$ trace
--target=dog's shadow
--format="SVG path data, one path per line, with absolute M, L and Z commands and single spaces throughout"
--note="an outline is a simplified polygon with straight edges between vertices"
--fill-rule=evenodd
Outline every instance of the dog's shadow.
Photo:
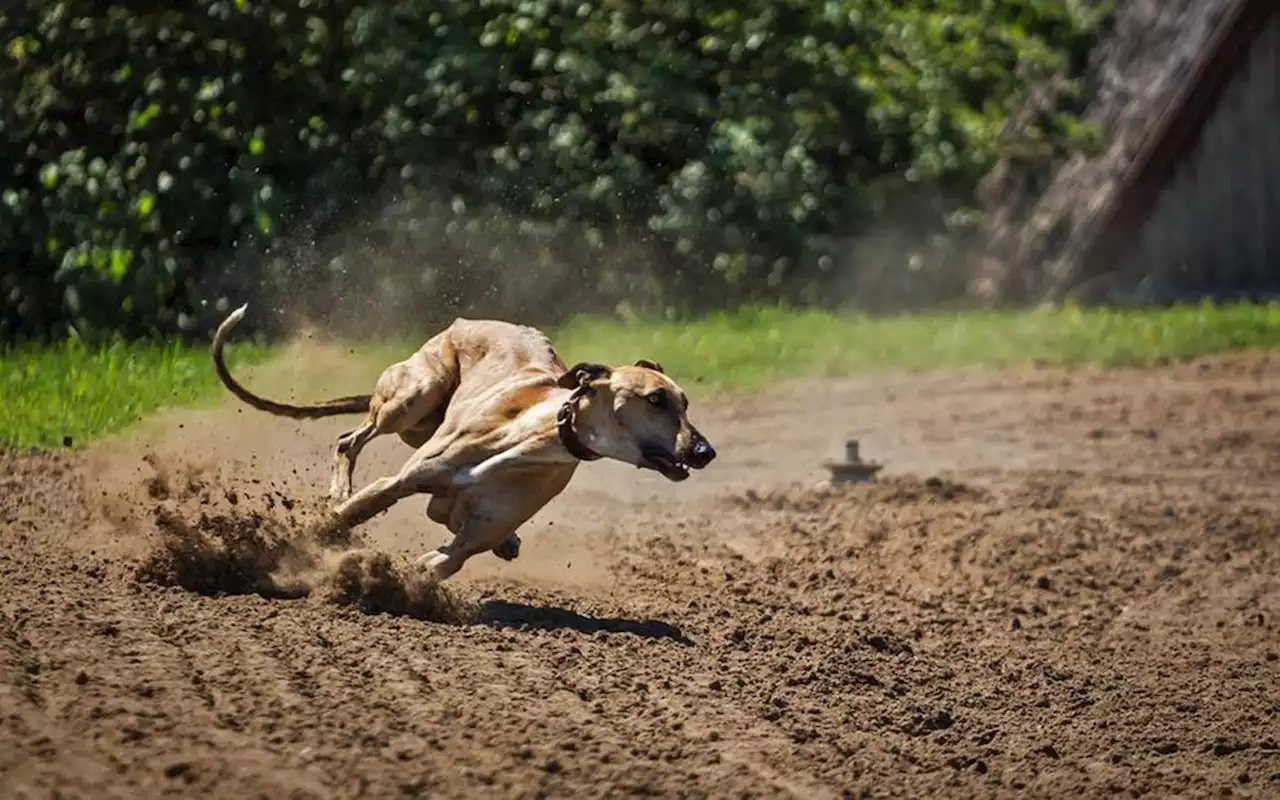
M 481 603 L 475 619 L 481 624 L 497 628 L 514 628 L 544 630 L 570 630 L 588 634 L 601 633 L 627 633 L 651 640 L 669 640 L 685 646 L 694 644 L 678 627 L 666 622 L 655 620 L 637 620 L 618 618 L 594 617 L 567 609 L 551 606 L 539 606 L 496 600 Z

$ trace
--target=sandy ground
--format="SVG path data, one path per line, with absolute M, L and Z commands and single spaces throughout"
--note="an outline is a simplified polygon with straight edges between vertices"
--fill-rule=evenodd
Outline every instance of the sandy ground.
M 692 797 L 1280 797 L 1280 354 L 1251 354 L 1141 370 L 1007 371 L 807 383 L 717 403 L 694 396 L 694 418 L 721 453 L 713 467 L 679 486 L 619 465 L 585 465 L 568 491 L 526 527 L 518 561 L 478 556 L 440 594 L 415 582 L 404 563 L 445 539 L 418 502 L 405 502 L 363 529 L 364 550 L 319 549 L 303 535 L 327 485 L 330 443 L 350 420 L 296 424 L 232 406 L 160 416 L 127 438 L 75 455 L 0 455 L 0 784 L 6 797 L 542 797 L 642 795 Z M 865 456 L 888 465 L 877 484 L 833 489 L 818 485 L 846 437 L 859 437 Z M 357 484 L 393 470 L 409 452 L 398 440 L 382 439 L 365 451 Z M 250 377 L 259 389 L 294 385 L 303 397 L 363 390 L 363 382 L 318 390 L 279 370 Z M 322 374 L 342 375 L 335 355 Z

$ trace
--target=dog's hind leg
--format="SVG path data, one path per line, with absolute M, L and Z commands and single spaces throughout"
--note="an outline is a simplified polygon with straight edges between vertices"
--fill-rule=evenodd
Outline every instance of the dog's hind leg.
M 445 410 L 456 382 L 455 377 L 444 358 L 437 352 L 416 354 L 412 359 L 389 366 L 379 378 L 368 417 L 361 426 L 342 435 L 335 446 L 333 474 L 329 493 L 332 500 L 343 501 L 351 495 L 355 466 L 361 452 L 377 436 L 396 433 L 404 441 L 416 450 L 432 437 L 443 421 Z
M 368 420 L 360 426 L 340 436 L 335 447 L 333 472 L 329 495 L 331 499 L 340 500 L 350 497 L 355 463 L 362 449 L 378 435 L 377 426 L 373 421 Z
M 378 425 L 372 421 L 366 421 L 363 425 L 342 435 L 338 440 L 335 450 L 335 466 L 330 491 L 330 497 L 335 500 L 343 500 L 351 495 L 356 461 L 365 446 L 378 436 L 389 431 L 379 429 Z M 427 419 L 406 430 L 395 431 L 405 443 L 416 450 L 426 443 L 437 430 L 443 419 L 443 408 L 428 415 Z

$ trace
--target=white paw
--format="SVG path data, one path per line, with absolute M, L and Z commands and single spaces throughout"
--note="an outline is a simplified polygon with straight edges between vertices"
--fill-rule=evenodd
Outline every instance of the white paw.
M 432 550 L 415 559 L 415 565 L 422 568 L 434 569 L 436 565 L 442 563 L 447 559 L 447 555 L 439 552 L 438 550 Z

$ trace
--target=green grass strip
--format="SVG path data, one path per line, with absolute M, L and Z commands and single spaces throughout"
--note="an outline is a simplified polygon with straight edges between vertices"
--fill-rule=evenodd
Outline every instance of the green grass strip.
M 14 448 L 62 446 L 65 440 L 77 445 L 121 430 L 160 408 L 192 405 L 208 398 L 220 387 L 213 372 L 207 347 L 172 344 L 127 345 L 119 343 L 93 350 L 71 342 L 64 346 L 44 349 L 24 348 L 0 352 L 0 445 Z M 227 350 L 230 365 L 260 362 L 270 354 L 266 347 L 239 345 Z
M 1143 364 L 1235 350 L 1280 347 L 1280 304 L 1193 305 L 1161 310 L 1083 310 L 1076 308 L 877 317 L 749 308 L 684 322 L 579 318 L 555 331 L 552 338 L 567 362 L 629 363 L 643 357 L 660 361 L 675 378 L 723 390 L 756 388 L 772 381 L 810 376 L 841 376 L 887 371 L 924 371 L 1027 364 L 1058 365 L 1093 364 L 1108 367 Z M 203 346 L 117 344 L 96 351 L 77 346 L 0 352 L 0 446 L 58 446 L 68 436 L 77 444 L 118 432 L 158 408 L 191 405 L 213 397 L 219 388 Z M 360 346 L 355 357 L 374 376 L 387 361 L 406 357 L 420 342 Z M 266 361 L 272 350 L 240 342 L 227 349 L 231 367 Z M 348 394 L 368 389 L 342 381 L 330 394 Z
M 644 358 L 657 359 L 678 381 L 699 378 L 714 386 L 726 388 L 753 388 L 778 379 L 807 376 L 839 376 L 884 371 L 925 371 L 1024 364 L 1059 365 L 1092 364 L 1108 367 L 1143 364 L 1247 348 L 1267 348 L 1280 345 L 1280 304 L 1264 305 L 1239 304 L 1136 311 L 1063 309 L 868 317 L 752 308 L 685 323 L 579 319 L 560 330 L 554 340 L 566 359 L 615 363 Z

